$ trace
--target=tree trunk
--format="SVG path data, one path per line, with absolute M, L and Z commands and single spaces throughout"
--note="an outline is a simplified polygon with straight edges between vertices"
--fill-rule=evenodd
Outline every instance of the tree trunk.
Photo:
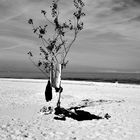
M 54 65 L 52 63 L 50 74 L 50 79 L 52 87 L 56 89 L 54 90 L 57 92 L 59 92 L 58 103 L 57 101 L 57 106 L 60 106 L 60 101 L 62 89 L 61 84 L 61 64 L 58 63 Z

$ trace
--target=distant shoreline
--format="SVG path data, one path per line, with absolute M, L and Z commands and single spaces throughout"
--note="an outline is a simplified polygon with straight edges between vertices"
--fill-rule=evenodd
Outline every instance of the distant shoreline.
M 100 82 L 104 82 L 117 83 L 132 84 L 136 84 L 140 85 L 140 73 L 105 73 L 107 72 L 100 73 L 102 72 L 94 73 L 78 72 L 64 72 L 62 75 L 62 80 L 66 80 L 83 81 Z M 40 73 L 36 72 L 37 73 L 29 72 L 10 72 L 12 73 L 2 72 L 4 73 L 0 73 L 0 78 L 6 78 L 23 79 L 47 79 L 47 77 L 46 77 Z
M 99 82 L 112 83 L 114 83 L 127 84 L 131 84 L 140 85 L 140 80 L 130 79 L 129 80 L 125 79 L 118 80 L 116 79 L 89 79 L 75 78 L 62 78 L 62 80 L 78 81 L 95 82 Z M 0 77 L 1 80 L 1 78 L 8 79 L 20 79 L 18 80 L 22 79 L 26 79 L 41 80 L 49 80 L 46 78 L 19 78 L 15 77 L 17 78 L 11 77 Z

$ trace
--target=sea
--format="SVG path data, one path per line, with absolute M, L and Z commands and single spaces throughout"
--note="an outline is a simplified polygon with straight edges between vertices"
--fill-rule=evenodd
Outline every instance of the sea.
M 63 72 L 62 75 L 62 80 L 71 80 L 88 81 L 105 82 L 109 82 L 116 83 L 114 82 L 121 83 L 138 84 L 140 84 L 140 73 L 126 73 L 110 72 L 78 72 Z M 0 78 L 8 78 L 25 79 L 49 79 L 45 75 L 39 72 L 14 72 L 8 71 L 10 72 L 2 72 L 4 71 L 0 72 Z

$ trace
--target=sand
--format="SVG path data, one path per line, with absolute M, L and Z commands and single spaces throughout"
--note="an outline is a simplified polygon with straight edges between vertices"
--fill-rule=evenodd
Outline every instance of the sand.
M 54 96 L 54 100 L 50 103 L 46 103 L 44 97 L 44 90 L 48 80 L 14 79 L 0 79 L 0 140 L 139 140 L 140 138 L 140 85 L 135 85 L 112 83 L 93 82 L 75 81 L 62 81 L 62 85 L 64 89 L 62 94 L 62 98 L 61 105 L 66 108 L 72 107 L 76 107 L 86 105 L 82 110 L 87 111 L 98 116 L 104 117 L 107 112 L 111 117 L 107 120 L 106 118 L 97 120 L 97 119 L 78 121 L 71 118 L 66 117 L 66 121 L 53 119 L 55 117 L 54 113 L 50 114 L 46 114 L 40 111 L 44 106 L 46 107 L 50 105 L 55 107 L 57 95 L 53 90 Z

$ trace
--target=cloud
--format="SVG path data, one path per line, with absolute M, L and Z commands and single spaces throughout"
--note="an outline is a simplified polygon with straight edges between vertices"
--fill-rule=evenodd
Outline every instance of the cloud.
M 124 8 L 135 7 L 139 7 L 140 5 L 140 1 L 138 0 L 113 0 L 114 3 L 119 5 L 118 6 L 118 7 L 122 7 L 123 10 L 123 8 L 126 9 Z
M 140 40 L 140 5 L 140 1 L 136 0 L 85 0 L 85 7 L 86 17 L 82 20 L 84 20 L 84 29 L 79 35 L 73 47 L 72 48 L 69 56 L 71 56 L 69 59 L 71 60 L 73 65 L 81 65 L 87 67 L 93 68 L 97 67 L 102 68 L 119 69 L 119 67 L 125 69 L 133 69 L 140 68 L 139 64 L 139 60 L 140 46 L 139 48 Z M 36 47 L 41 44 L 36 36 L 32 32 L 31 26 L 27 24 L 27 20 L 32 17 L 37 24 L 44 24 L 42 14 L 41 16 L 40 10 L 44 9 L 48 9 L 51 4 L 51 1 L 41 0 L 21 0 L 23 1 L 15 0 L 1 0 L 0 3 L 0 50 L 3 49 L 3 55 L 1 56 L 4 60 L 4 55 L 9 55 L 6 53 L 12 53 L 13 59 L 17 59 L 21 55 L 24 61 L 26 51 L 31 48 L 36 53 Z M 74 10 L 72 0 L 69 1 L 63 0 L 60 3 L 60 12 L 62 15 L 60 20 L 71 18 L 71 14 Z M 49 11 L 47 11 L 48 17 L 50 18 Z M 52 27 L 48 29 L 51 31 Z
M 114 0 L 96 1 L 98 0 L 92 1 L 91 0 L 87 2 L 88 7 L 87 8 L 88 10 L 86 11 L 88 16 L 87 16 L 85 20 L 86 28 L 87 29 L 92 31 L 95 32 L 95 35 L 102 34 L 109 32 L 111 32 L 115 34 L 119 34 L 126 39 L 132 39 L 136 40 L 139 39 L 140 34 L 140 30 L 138 26 L 139 23 L 136 24 L 135 21 L 139 22 L 138 18 L 140 14 L 140 4 L 138 1 L 126 0 Z M 115 9 L 113 8 L 117 8 L 117 10 Z M 132 20 L 131 21 L 131 22 L 128 21 Z M 126 5 L 128 6 L 123 6 Z M 134 33 L 135 31 L 135 35 Z

